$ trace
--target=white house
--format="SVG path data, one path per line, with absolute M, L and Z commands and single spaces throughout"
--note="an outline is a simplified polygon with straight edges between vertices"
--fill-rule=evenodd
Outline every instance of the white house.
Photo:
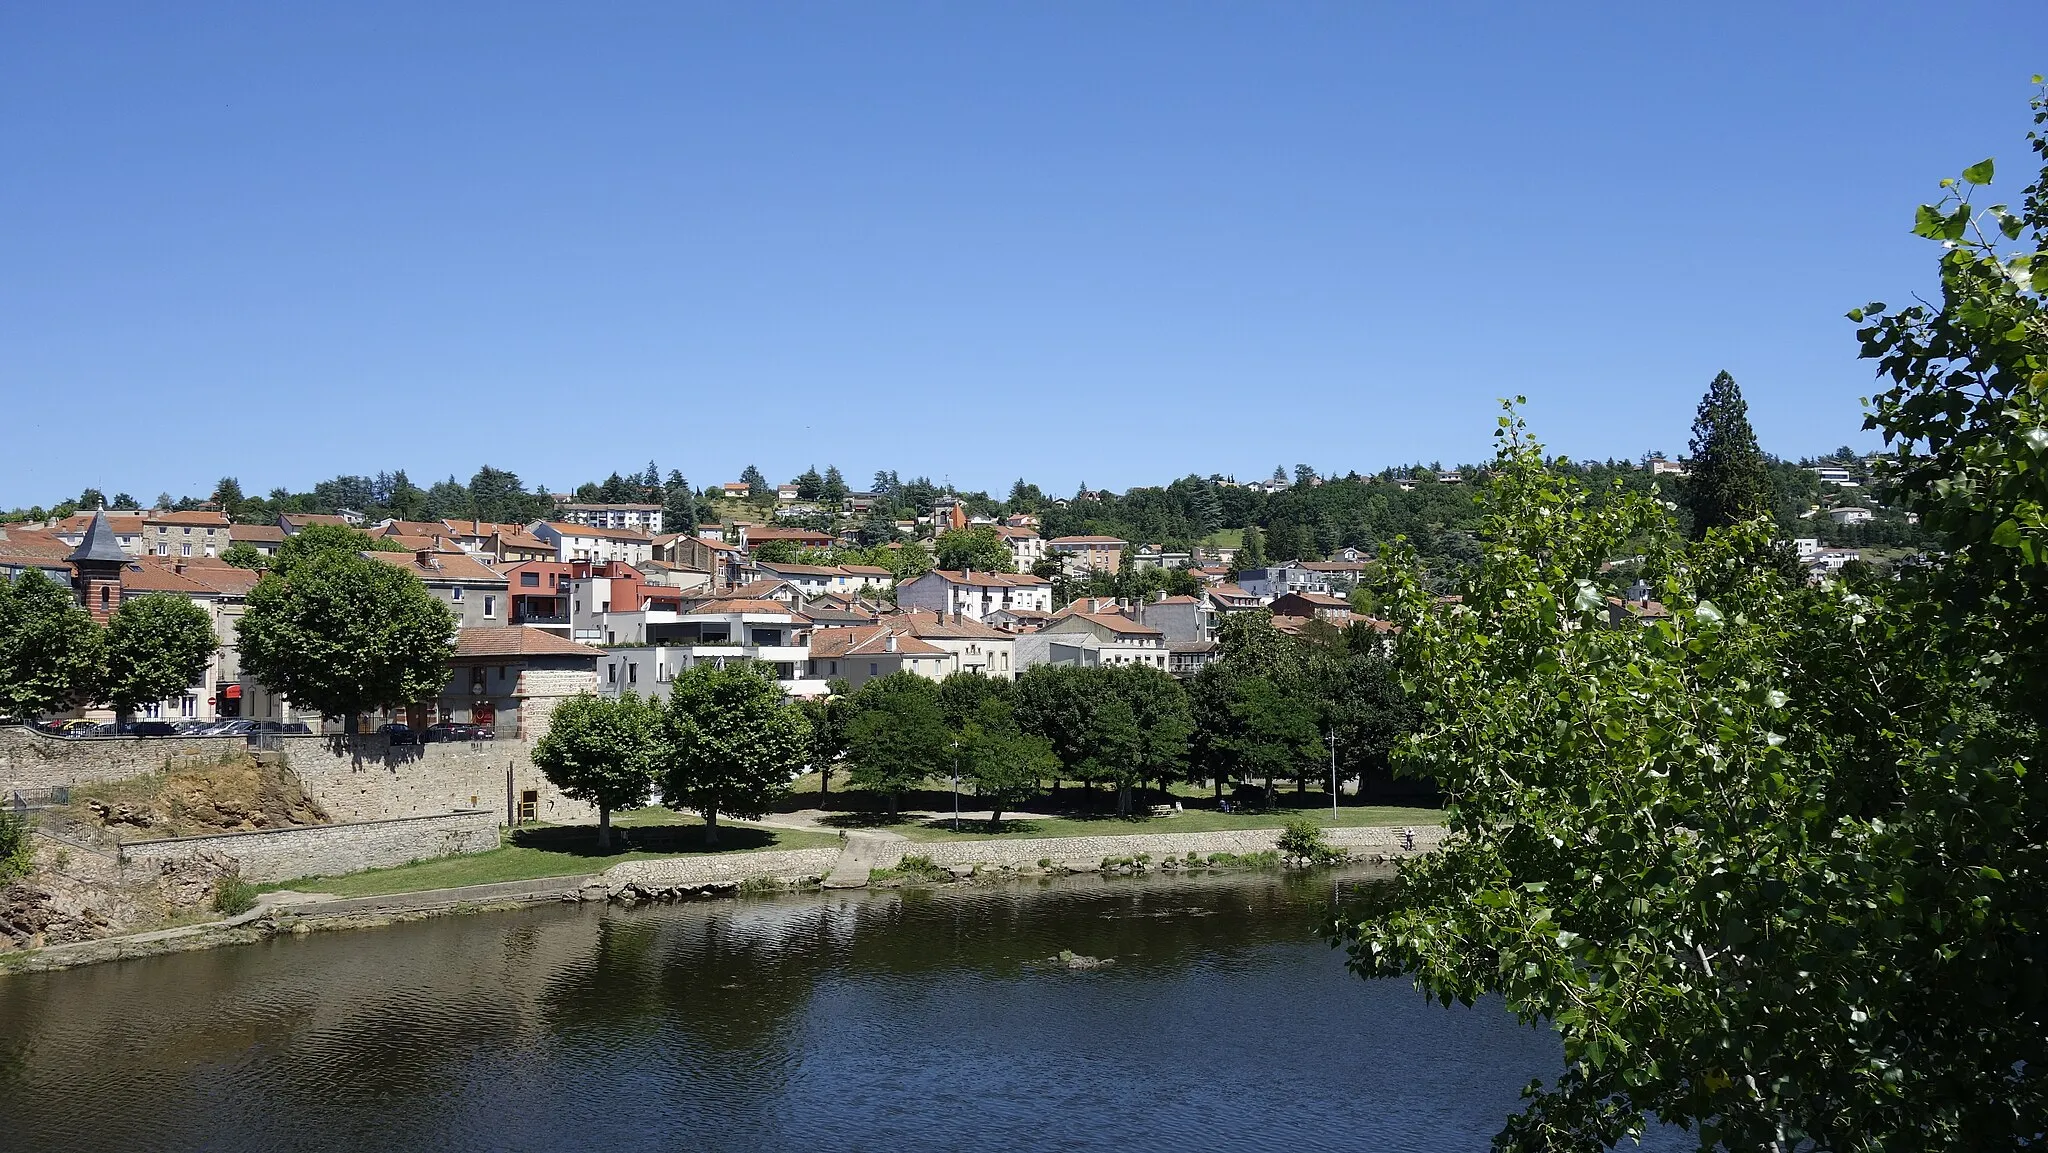
M 1086 667 L 1132 664 L 1147 665 L 1165 672 L 1169 667 L 1169 645 L 1162 631 L 1115 613 L 1076 613 L 1060 618 L 1038 631 L 1015 637 L 1015 658 L 1020 671 L 1040 664 L 1075 665 Z
M 1875 518 L 1872 510 L 1858 506 L 1844 506 L 1829 510 L 1828 514 L 1832 522 L 1838 525 L 1855 525 L 1868 523 Z
M 880 624 L 819 630 L 810 634 L 808 674 L 815 681 L 844 680 L 855 691 L 868 680 L 905 671 L 939 681 L 955 669 L 954 655 L 894 624 Z
M 1019 573 L 1028 573 L 1047 556 L 1047 543 L 1035 528 L 1006 525 L 997 525 L 995 530 L 999 539 L 1011 552 L 1013 566 Z
M 1052 590 L 1050 581 L 1036 576 L 965 571 L 933 570 L 898 585 L 898 604 L 905 609 L 923 609 L 946 615 L 958 614 L 978 621 L 992 611 L 1014 609 L 1047 613 L 1052 612 Z
M 537 521 L 527 527 L 531 535 L 556 550 L 556 560 L 561 563 L 584 560 L 600 563 L 614 561 L 637 565 L 650 560 L 652 553 L 652 538 L 639 530 L 607 528 L 563 522 Z
M 675 674 L 695 665 L 708 663 L 721 667 L 736 661 L 754 661 L 769 666 L 782 689 L 795 695 L 816 695 L 825 691 L 823 683 L 808 676 L 810 620 L 779 602 L 748 599 L 725 599 L 674 609 L 649 608 L 615 615 L 637 643 L 607 647 L 599 671 L 599 691 L 609 696 L 632 691 L 644 696 L 666 697 Z
M 661 530 L 663 509 L 662 505 L 647 503 L 573 503 L 563 507 L 562 518 L 563 522 L 590 527 L 636 530 L 651 535 Z

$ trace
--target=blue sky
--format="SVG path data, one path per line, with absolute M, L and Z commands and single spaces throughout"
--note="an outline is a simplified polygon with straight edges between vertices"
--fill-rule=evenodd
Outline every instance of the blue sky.
M 1155 483 L 1194 471 L 1257 476 L 1297 462 L 1334 470 L 1486 456 L 1497 396 L 1525 393 L 1538 435 L 1576 457 L 1682 451 L 1696 399 L 1717 369 L 1737 375 L 1766 449 L 1793 456 L 1875 440 L 1857 430 L 1869 379 L 1843 311 L 1926 287 L 1934 255 L 1906 227 L 1939 178 L 1989 154 L 2007 162 L 1995 192 L 2019 195 L 2029 74 L 2048 68 L 2048 31 L 2035 4 L 1464 5 L 1086 3 L 59 5 L 0 6 L 0 506 L 53 501 L 83 488 L 203 494 L 225 473 L 253 491 L 402 466 L 419 483 L 491 463 L 557 489 L 653 458 L 705 485 L 757 462 L 774 480 L 834 461 L 858 482 L 881 467 L 999 491 L 1020 474 L 1056 490 Z

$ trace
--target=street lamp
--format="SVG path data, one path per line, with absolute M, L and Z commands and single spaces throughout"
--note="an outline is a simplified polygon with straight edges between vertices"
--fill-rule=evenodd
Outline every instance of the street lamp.
M 959 825 L 960 813 L 959 786 L 959 755 L 960 743 L 957 738 L 952 741 L 952 748 L 955 754 L 952 777 L 953 804 L 954 810 L 952 822 L 952 831 L 957 834 Z
M 1339 819 L 1338 809 L 1337 754 L 1337 746 L 1333 725 L 1329 731 L 1328 743 L 1330 748 L 1330 795 L 1332 806 L 1333 826 Z

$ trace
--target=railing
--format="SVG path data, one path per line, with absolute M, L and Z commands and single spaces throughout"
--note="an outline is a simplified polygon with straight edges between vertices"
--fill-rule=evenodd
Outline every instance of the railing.
M 32 808 L 45 808 L 70 804 L 71 789 L 63 785 L 49 788 L 13 790 L 9 803 L 18 815 Z

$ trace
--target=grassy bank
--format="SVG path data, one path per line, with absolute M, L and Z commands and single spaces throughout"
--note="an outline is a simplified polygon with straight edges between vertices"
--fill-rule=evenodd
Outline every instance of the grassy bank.
M 530 826 L 508 832 L 500 849 L 483 853 L 436 859 L 340 876 L 303 879 L 269 885 L 264 889 L 325 893 L 348 897 L 371 896 L 595 873 L 625 862 L 689 855 L 837 847 L 838 833 L 773 829 L 720 821 L 718 846 L 705 846 L 703 824 L 699 819 L 658 808 L 614 815 L 614 851 L 598 852 L 594 826 Z

